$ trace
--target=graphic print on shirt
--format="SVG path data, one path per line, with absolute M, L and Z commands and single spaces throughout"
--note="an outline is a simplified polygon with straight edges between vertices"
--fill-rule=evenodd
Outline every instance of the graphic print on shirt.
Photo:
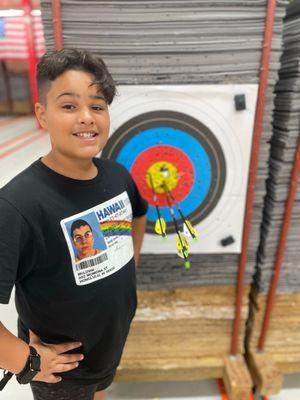
M 132 207 L 127 192 L 124 192 L 107 201 L 85 211 L 64 219 L 60 222 L 70 253 L 75 280 L 77 285 L 85 285 L 106 277 L 116 272 L 128 263 L 133 256 L 133 248 L 131 232 L 132 226 Z

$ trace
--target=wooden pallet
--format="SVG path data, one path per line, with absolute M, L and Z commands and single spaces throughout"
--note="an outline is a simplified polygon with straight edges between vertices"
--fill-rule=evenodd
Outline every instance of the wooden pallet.
M 246 344 L 248 355 L 248 362 L 254 378 L 261 394 L 267 395 L 279 393 L 283 379 L 282 374 L 296 373 L 300 371 L 300 293 L 277 293 L 272 313 L 263 353 L 258 353 L 257 349 L 262 326 L 266 307 L 267 295 L 259 292 L 252 288 L 250 299 L 251 298 L 250 314 L 247 326 Z
M 138 291 L 139 306 L 130 331 L 116 379 L 120 382 L 162 381 L 169 380 L 193 380 L 223 377 L 225 362 L 225 357 L 229 354 L 234 313 L 235 287 L 217 287 L 197 287 L 168 290 Z M 239 351 L 243 352 L 243 342 L 245 331 L 245 324 L 248 313 L 248 300 L 249 288 L 247 287 L 244 292 L 242 311 L 242 320 L 239 341 Z

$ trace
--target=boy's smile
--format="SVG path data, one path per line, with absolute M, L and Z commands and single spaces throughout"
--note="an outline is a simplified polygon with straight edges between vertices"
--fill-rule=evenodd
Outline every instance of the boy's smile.
M 90 162 L 104 147 L 108 139 L 110 125 L 108 107 L 107 103 L 98 85 L 92 84 L 95 78 L 91 73 L 83 71 L 73 70 L 68 70 L 52 81 L 47 94 L 47 104 L 44 105 L 40 103 L 36 103 L 36 114 L 41 125 L 45 129 L 49 131 L 52 148 L 51 152 L 45 157 L 53 163 L 69 165 L 83 161 Z

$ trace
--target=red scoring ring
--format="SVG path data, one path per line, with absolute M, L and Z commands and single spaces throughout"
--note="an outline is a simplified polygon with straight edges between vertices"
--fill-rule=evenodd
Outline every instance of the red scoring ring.
M 177 169 L 179 175 L 178 184 L 171 192 L 177 202 L 182 201 L 189 193 L 192 188 L 194 181 L 194 170 L 193 165 L 189 158 L 180 150 L 176 147 L 165 145 L 159 145 L 157 146 L 153 146 L 139 154 L 137 158 L 134 162 L 131 169 L 131 173 L 138 187 L 140 192 L 150 205 L 155 206 L 152 192 L 146 181 L 146 174 L 149 168 L 156 162 L 165 161 L 173 164 Z M 166 195 L 157 193 L 159 206 L 166 207 L 167 205 Z

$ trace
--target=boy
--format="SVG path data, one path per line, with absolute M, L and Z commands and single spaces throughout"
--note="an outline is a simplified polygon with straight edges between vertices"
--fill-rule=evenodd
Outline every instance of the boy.
M 147 204 L 140 196 L 134 182 L 125 168 L 113 161 L 94 158 L 103 148 L 108 140 L 109 128 L 108 106 L 112 101 L 115 94 L 114 82 L 101 59 L 86 52 L 81 52 L 74 49 L 47 52 L 39 62 L 37 70 L 39 101 L 35 106 L 35 112 L 41 126 L 49 131 L 51 142 L 51 151 L 45 156 L 36 161 L 0 190 L 0 303 L 8 304 L 13 285 L 16 285 L 16 304 L 18 316 L 18 339 L 0 323 L 0 367 L 11 372 L 6 375 L 7 380 L 14 373 L 20 383 L 30 383 L 35 400 L 98 400 L 104 398 L 103 390 L 111 384 L 117 368 L 136 306 L 135 270 L 145 228 Z M 93 229 L 95 247 L 102 250 L 93 254 L 87 252 L 81 261 L 74 243 L 74 221 L 83 220 Z

